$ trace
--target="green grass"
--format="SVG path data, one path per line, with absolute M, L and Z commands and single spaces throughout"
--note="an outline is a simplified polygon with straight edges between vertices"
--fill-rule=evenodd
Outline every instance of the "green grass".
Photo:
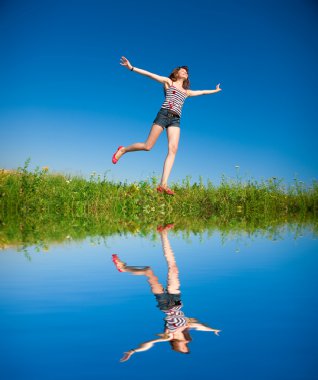
M 314 180 L 311 186 L 307 186 L 301 181 L 295 180 L 294 184 L 287 187 L 282 181 L 272 178 L 259 182 L 251 180 L 244 181 L 240 179 L 232 180 L 223 177 L 219 186 L 215 186 L 210 180 L 204 185 L 201 177 L 198 183 L 191 184 L 189 176 L 180 184 L 176 183 L 171 186 L 176 193 L 174 197 L 156 193 L 157 179 L 154 177 L 149 180 L 132 183 L 114 182 L 93 173 L 88 181 L 82 177 L 60 174 L 52 174 L 45 168 L 37 168 L 32 172 L 28 171 L 29 159 L 24 166 L 10 172 L 4 170 L 0 170 L 0 189 L 1 215 L 57 215 L 61 217 L 72 216 L 92 216 L 97 217 L 106 214 L 114 218 L 125 218 L 149 221 L 161 220 L 162 218 L 199 217 L 208 218 L 212 215 L 223 217 L 243 215 L 256 217 L 266 215 L 270 218 L 276 215 L 308 214 L 317 215 L 318 203 L 318 182 Z
M 276 240 L 287 226 L 297 238 L 306 229 L 312 231 L 314 235 L 318 235 L 317 211 L 318 207 L 318 184 L 316 180 L 308 187 L 301 181 L 295 180 L 294 184 L 287 187 L 282 181 L 274 178 L 259 182 L 239 179 L 231 180 L 223 177 L 219 186 L 214 186 L 210 180 L 204 185 L 201 177 L 198 183 L 190 184 L 190 177 L 171 186 L 176 193 L 173 197 L 156 192 L 157 180 L 154 176 L 148 180 L 132 183 L 114 182 L 93 173 L 88 181 L 82 177 L 50 173 L 47 168 L 37 168 L 32 172 L 28 170 L 29 161 L 15 171 L 0 170 L 0 248 L 36 246 L 43 247 L 50 243 L 59 243 L 70 240 L 82 240 L 89 236 L 103 239 L 115 234 L 138 234 L 156 237 L 156 227 L 160 224 L 175 223 L 172 233 L 181 233 L 187 236 L 191 233 L 202 235 L 208 233 L 220 232 L 223 239 L 236 235 L 246 234 L 250 236 L 260 235 Z

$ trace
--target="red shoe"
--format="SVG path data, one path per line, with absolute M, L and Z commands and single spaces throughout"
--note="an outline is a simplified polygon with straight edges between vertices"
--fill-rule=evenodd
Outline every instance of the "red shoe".
M 162 226 L 164 225 L 160 225 L 157 227 L 157 231 L 159 232 L 163 232 L 164 230 L 168 230 L 172 228 L 174 228 L 174 224 L 172 223 L 166 225 Z
M 113 154 L 112 159 L 112 163 L 115 164 L 118 162 L 118 159 L 115 158 L 117 157 L 115 157 L 118 151 L 122 148 L 123 148 L 123 146 L 119 146 L 116 152 Z
M 160 184 L 157 188 L 157 191 L 161 193 L 163 193 L 163 192 L 169 195 L 175 195 L 175 192 L 170 189 L 171 188 L 161 186 Z

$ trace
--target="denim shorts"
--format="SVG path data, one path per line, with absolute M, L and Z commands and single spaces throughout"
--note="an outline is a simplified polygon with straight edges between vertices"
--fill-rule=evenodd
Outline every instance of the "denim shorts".
M 161 310 L 168 310 L 175 306 L 180 305 L 182 304 L 181 299 L 181 294 L 172 294 L 167 292 L 163 292 L 165 293 L 155 294 L 155 295 L 157 302 L 157 307 Z
M 156 118 L 153 122 L 153 124 L 157 124 L 164 128 L 164 129 L 170 127 L 168 126 L 173 126 L 180 127 L 180 116 L 174 114 L 167 109 L 163 108 L 161 108 L 157 114 Z

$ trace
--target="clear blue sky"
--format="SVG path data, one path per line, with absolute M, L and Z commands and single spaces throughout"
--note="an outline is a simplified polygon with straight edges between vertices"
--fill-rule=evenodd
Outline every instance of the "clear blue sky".
M 124 68 L 119 64 L 122 54 L 135 66 L 167 77 L 176 65 L 189 65 L 192 90 L 213 89 L 220 81 L 223 92 L 187 99 L 183 109 L 180 144 L 170 181 L 179 181 L 189 174 L 196 181 L 200 175 L 218 183 L 222 174 L 235 177 L 235 165 L 240 165 L 240 175 L 248 178 L 263 179 L 275 176 L 289 182 L 296 176 L 307 183 L 317 178 L 318 73 L 318 5 L 314 0 L 282 1 L 232 0 L 216 1 L 198 0 L 189 2 L 169 1 L 62 1 L 10 1 L 0 2 L 0 127 L 1 131 L 0 166 L 6 168 L 18 168 L 31 156 L 31 169 L 37 166 L 49 166 L 50 170 L 74 174 L 89 175 L 93 170 L 102 175 L 106 170 L 110 179 L 134 181 L 147 178 L 153 174 L 160 176 L 167 149 L 166 135 L 162 134 L 152 151 L 129 153 L 116 165 L 111 164 L 111 156 L 117 147 L 146 139 L 153 121 L 164 99 L 161 84 Z

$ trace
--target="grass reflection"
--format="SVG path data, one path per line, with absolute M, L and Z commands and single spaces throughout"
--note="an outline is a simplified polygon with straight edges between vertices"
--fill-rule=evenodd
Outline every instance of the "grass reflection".
M 107 238 L 114 235 L 136 235 L 153 240 L 158 238 L 156 232 L 157 221 L 144 219 L 141 214 L 140 218 L 119 217 L 113 218 L 109 215 L 78 217 L 68 217 L 56 215 L 32 215 L 6 215 L 1 219 L 0 240 L 0 249 L 14 248 L 26 252 L 28 246 L 36 246 L 37 251 L 47 251 L 50 245 L 65 243 L 72 241 L 81 241 L 89 237 L 99 244 L 107 244 Z M 177 215 L 172 219 L 163 216 L 159 223 L 166 224 L 174 221 L 175 227 L 172 233 L 181 235 L 185 240 L 192 235 L 205 236 L 211 236 L 216 233 L 220 233 L 223 241 L 242 235 L 252 237 L 261 236 L 271 240 L 279 240 L 281 235 L 288 231 L 293 235 L 295 239 L 303 235 L 305 231 L 310 231 L 314 236 L 318 236 L 318 226 L 317 219 L 312 214 L 276 215 L 272 216 L 265 214 L 261 215 L 212 215 L 208 218 L 193 217 L 191 218 L 181 217 Z

